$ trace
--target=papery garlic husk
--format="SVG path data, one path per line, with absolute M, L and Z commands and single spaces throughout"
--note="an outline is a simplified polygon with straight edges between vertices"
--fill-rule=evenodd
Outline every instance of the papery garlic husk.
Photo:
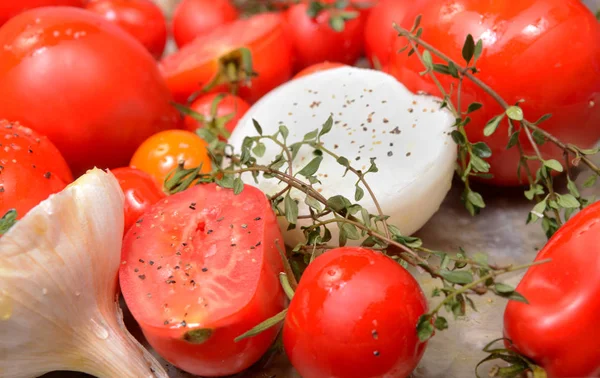
M 0 238 L 0 378 L 32 377 L 56 370 L 81 371 L 98 377 L 121 378 L 168 377 L 163 368 L 125 329 L 117 299 L 117 274 L 119 266 L 123 228 L 123 194 L 114 175 L 94 168 L 61 192 L 48 198 L 28 213 Z

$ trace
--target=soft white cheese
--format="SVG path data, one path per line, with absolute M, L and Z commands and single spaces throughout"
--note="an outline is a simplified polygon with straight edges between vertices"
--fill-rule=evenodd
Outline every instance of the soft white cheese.
M 341 156 L 346 157 L 354 168 L 365 171 L 370 167 L 370 158 L 375 158 L 379 172 L 367 174 L 366 179 L 386 215 L 390 216 L 388 222 L 396 226 L 406 235 L 414 233 L 436 212 L 450 188 L 456 157 L 456 146 L 450 136 L 454 121 L 453 115 L 445 110 L 440 110 L 440 100 L 433 97 L 413 94 L 391 76 L 374 70 L 345 67 L 320 72 L 288 82 L 272 91 L 255 104 L 239 122 L 229 141 L 239 153 L 244 137 L 258 135 L 252 123 L 254 118 L 261 126 L 264 134 L 275 134 L 281 124 L 289 129 L 288 145 L 301 140 L 305 134 L 320 127 L 332 114 L 334 122 L 332 130 L 321 138 L 324 146 Z M 313 185 L 326 198 L 340 194 L 354 202 L 356 176 L 350 172 L 343 177 L 345 168 L 325 154 L 317 175 L 321 183 Z M 293 168 L 296 173 L 314 158 L 312 147 L 304 146 L 294 160 Z M 260 176 L 258 186 L 267 194 L 273 194 L 285 187 L 283 183 Z M 286 243 L 293 246 L 304 238 L 299 227 L 310 225 L 309 219 L 299 220 L 297 229 L 285 233 Z M 266 148 L 265 156 L 258 159 L 258 163 L 270 163 L 280 151 L 280 147 L 269 141 L 264 141 Z M 309 213 L 304 194 L 294 189 L 291 196 L 299 201 L 300 215 Z M 365 187 L 365 195 L 359 203 L 376 215 L 377 210 Z M 332 241 L 338 241 L 338 227 L 331 224 Z M 255 185 L 251 175 L 243 175 L 244 182 Z

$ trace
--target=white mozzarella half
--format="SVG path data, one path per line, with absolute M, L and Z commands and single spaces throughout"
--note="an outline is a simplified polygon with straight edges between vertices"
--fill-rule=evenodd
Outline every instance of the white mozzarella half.
M 301 140 L 306 133 L 321 127 L 331 114 L 334 121 L 332 130 L 321 138 L 323 145 L 338 155 L 346 157 L 354 168 L 365 171 L 370 167 L 370 159 L 375 158 L 379 172 L 366 174 L 366 180 L 379 202 L 385 215 L 390 216 L 388 223 L 395 225 L 405 235 L 409 235 L 421 228 L 437 210 L 450 188 L 456 157 L 456 146 L 450 136 L 455 119 L 447 110 L 440 110 L 440 100 L 434 97 L 414 94 L 391 76 L 374 70 L 349 67 L 343 67 L 317 73 L 291 81 L 270 92 L 254 105 L 240 121 L 229 141 L 239 151 L 245 136 L 257 136 L 253 119 L 261 125 L 264 134 L 275 134 L 281 124 L 289 128 L 288 145 Z M 344 175 L 345 168 L 332 157 L 325 155 L 316 177 L 322 182 L 313 186 L 326 198 L 336 195 L 342 195 L 354 202 L 357 177 L 351 173 Z M 296 173 L 314 158 L 313 147 L 303 146 L 294 160 L 293 168 Z M 293 246 L 304 239 L 300 227 L 310 225 L 309 219 L 300 219 L 296 230 L 285 232 L 286 244 Z M 260 175 L 258 187 L 270 196 L 286 186 L 274 179 L 265 179 Z M 268 164 L 282 151 L 278 146 L 266 139 L 266 154 L 257 160 L 259 164 Z M 304 193 L 294 189 L 290 195 L 299 202 L 299 215 L 309 214 Z M 366 189 L 365 195 L 358 203 L 372 213 L 377 215 L 377 209 Z M 337 227 L 334 223 L 329 229 L 335 242 L 339 235 Z M 246 183 L 256 185 L 251 175 L 242 177 Z

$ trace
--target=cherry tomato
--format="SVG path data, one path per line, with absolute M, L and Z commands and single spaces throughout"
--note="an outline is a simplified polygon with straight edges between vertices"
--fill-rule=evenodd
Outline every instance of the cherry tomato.
M 343 30 L 337 32 L 330 24 L 330 19 L 343 10 L 326 10 L 319 12 L 314 20 L 307 13 L 309 5 L 305 2 L 291 6 L 284 14 L 286 34 L 292 45 L 294 53 L 294 69 L 298 71 L 311 65 L 325 61 L 337 62 L 352 65 L 360 56 L 363 50 L 363 35 L 365 20 L 360 15 L 353 19 L 344 22 Z M 351 7 L 342 11 L 347 12 L 354 11 Z
M 128 306 L 150 344 L 159 354 L 179 368 L 199 376 L 223 376 L 240 372 L 257 361 L 275 339 L 278 331 L 274 328 L 236 343 L 233 339 L 284 309 L 285 298 L 277 276 L 283 269 L 276 243 L 283 241 L 277 220 L 265 195 L 256 187 L 246 186 L 238 196 L 231 190 L 209 184 L 194 186 L 157 203 L 140 220 L 137 226 L 130 229 L 124 240 L 120 280 L 122 291 Z
M 106 19 L 116 24 L 128 32 L 144 45 L 149 52 L 157 59 L 161 57 L 167 40 L 167 28 L 165 18 L 161 10 L 156 4 L 149 0 L 92 0 L 86 5 L 86 9 L 97 13 L 101 15 Z
M 378 252 L 362 248 L 344 247 L 331 250 L 316 258 L 305 270 L 289 307 L 283 330 L 283 339 L 285 350 L 292 364 L 304 378 L 334 377 L 346 378 L 407 377 L 417 365 L 424 352 L 426 344 L 419 341 L 416 330 L 416 326 L 420 316 L 427 312 L 427 302 L 416 280 L 395 261 Z
M 58 147 L 76 176 L 93 167 L 112 168 L 126 165 L 139 144 L 149 136 L 159 131 L 177 126 L 180 120 L 176 109 L 172 107 L 170 94 L 150 54 L 132 37 L 120 28 L 92 12 L 70 7 L 46 7 L 27 11 L 13 18 L 0 29 L 0 89 L 0 93 L 11 93 L 0 101 L 0 117 L 18 121 L 47 136 Z
M 235 21 L 239 17 L 239 13 L 229 0 L 183 0 L 176 7 L 173 17 L 173 36 L 178 46 L 181 47 L 195 39 L 197 36 L 209 33 L 217 26 Z
M 206 142 L 194 133 L 184 130 L 168 130 L 153 135 L 143 142 L 135 152 L 130 162 L 130 166 L 143 171 L 151 175 L 158 183 L 162 184 L 167 176 L 171 172 L 178 166 L 179 162 L 184 161 L 184 168 L 192 168 L 202 165 L 201 172 L 210 172 L 211 168 L 211 162 L 206 147 Z
M 512 340 L 512 347 L 534 361 L 546 370 L 549 378 L 586 377 L 596 377 L 600 376 L 600 329 L 596 316 L 600 311 L 600 300 L 597 295 L 600 290 L 600 246 L 598 242 L 600 235 L 600 202 L 596 202 L 576 215 L 560 228 L 536 257 L 535 261 L 550 259 L 549 262 L 529 268 L 515 290 L 525 297 L 530 304 L 513 301 L 508 302 L 504 316 L 504 333 L 506 338 Z
M 16 209 L 18 219 L 23 216 L 32 208 L 52 194 L 63 190 L 73 179 L 69 167 L 56 147 L 45 137 L 18 123 L 9 122 L 5 120 L 0 120 L 0 218 L 10 209 Z
M 238 122 L 249 109 L 250 105 L 242 99 L 234 95 L 226 93 L 216 93 L 203 96 L 195 100 L 189 107 L 199 114 L 204 117 L 204 121 L 199 121 L 189 116 L 184 117 L 184 128 L 194 132 L 199 128 L 207 127 L 213 130 L 216 134 L 221 135 L 224 140 L 232 133 Z
M 26 10 L 40 7 L 53 6 L 66 6 L 83 7 L 85 0 L 4 0 L 0 2 L 0 27 L 11 18 Z
M 468 34 L 483 41 L 483 53 L 477 63 L 478 77 L 490 86 L 511 105 L 523 99 L 522 107 L 526 118 L 533 122 L 545 114 L 552 113 L 552 117 L 539 125 L 564 142 L 587 148 L 593 146 L 600 138 L 600 24 L 580 0 L 528 0 L 516 2 L 465 0 L 434 0 L 413 8 L 413 15 L 422 14 L 423 39 L 463 65 L 462 48 Z M 483 109 L 469 114 L 472 120 L 466 129 L 471 142 L 485 141 L 493 151 L 490 161 L 493 179 L 484 181 L 499 185 L 518 185 L 517 167 L 520 155 L 517 148 L 506 149 L 509 138 L 506 118 L 491 138 L 483 135 L 484 125 L 495 116 L 502 113 L 500 106 L 480 88 L 466 79 L 462 92 L 462 110 L 466 111 L 468 104 L 475 102 L 483 103 Z M 436 95 L 440 94 L 428 76 L 419 74 L 424 68 L 415 55 L 409 57 L 406 51 L 400 54 L 392 54 L 389 71 L 412 91 L 422 90 Z M 545 143 L 540 149 L 546 159 L 552 158 L 563 162 L 562 151 L 553 147 L 552 143 Z M 520 136 L 526 155 L 535 154 L 523 131 Z M 437 75 L 447 90 L 453 82 L 456 89 L 456 80 L 448 76 Z M 410 29 L 415 17 L 406 16 L 402 26 Z M 406 45 L 406 40 L 397 39 L 394 51 Z M 586 80 L 575 80 L 567 73 L 575 73 Z M 526 183 L 525 169 L 521 169 L 522 179 Z
M 318 72 L 335 68 L 347 66 L 345 64 L 325 61 L 325 62 L 315 64 L 308 67 L 297 73 L 294 77 L 294 79 L 309 75 Z
M 125 197 L 124 209 L 125 211 L 125 224 L 124 228 L 125 232 L 154 204 L 165 197 L 165 193 L 161 190 L 159 185 L 152 176 L 140 170 L 129 167 L 121 167 L 111 171 L 117 179 Z
M 267 92 L 291 78 L 291 57 L 290 47 L 284 36 L 281 20 L 278 14 L 266 13 L 216 27 L 213 31 L 197 38 L 177 52 L 163 59 L 162 69 L 168 85 L 177 101 L 183 101 L 190 95 L 206 86 L 211 80 L 220 79 L 219 83 L 239 82 L 238 95 L 248 102 L 254 102 Z M 247 48 L 251 55 L 252 70 L 258 75 L 249 80 L 242 72 L 249 57 L 242 55 L 242 47 Z M 227 85 L 216 85 L 211 91 L 216 92 L 227 90 Z

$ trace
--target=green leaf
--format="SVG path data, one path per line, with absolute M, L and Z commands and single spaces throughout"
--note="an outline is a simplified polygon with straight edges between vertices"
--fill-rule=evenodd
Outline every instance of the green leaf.
M 417 28 L 419 27 L 422 16 L 423 15 L 419 15 L 416 17 L 410 32 L 413 33 L 414 33 Z
M 305 200 L 305 204 L 319 212 L 322 210 L 322 204 L 317 200 L 311 196 L 307 194 Z
M 262 128 L 258 122 L 254 119 L 252 119 L 253 123 L 254 126 L 259 135 L 263 136 L 263 132 Z
M 475 155 L 471 155 L 470 158 L 470 163 L 476 172 L 486 173 L 489 172 L 490 166 L 490 164 L 486 161 L 482 159 Z
M 532 134 L 532 136 L 536 144 L 540 146 L 544 144 L 546 141 L 546 139 L 542 133 L 537 130 L 535 130 Z
M 467 271 L 458 271 L 440 270 L 440 275 L 446 280 L 452 283 L 464 285 L 473 282 L 473 276 L 471 272 Z
M 431 316 L 427 314 L 420 316 L 417 325 L 417 331 L 419 339 L 422 342 L 429 340 L 432 336 L 434 332 L 434 327 L 431 323 Z
M 266 148 L 264 144 L 260 142 L 257 142 L 255 146 L 252 150 L 252 152 L 258 157 L 263 157 L 266 151 Z
M 491 150 L 486 143 L 482 142 L 478 142 L 472 145 L 472 150 L 475 155 L 481 158 L 488 158 L 492 155 L 492 151 Z
M 527 304 L 529 304 L 528 300 L 522 295 L 519 293 L 515 291 L 508 296 L 506 297 L 510 300 L 511 300 L 524 303 Z
M 474 55 L 475 49 L 475 43 L 473 38 L 471 34 L 469 34 L 466 38 L 466 40 L 463 46 L 462 53 L 462 55 L 465 61 L 469 64 Z
M 448 65 L 448 66 L 450 73 L 453 77 L 458 79 L 459 77 L 458 69 L 456 65 L 452 62 L 451 61 Z
M 206 128 L 199 128 L 197 129 L 196 130 L 196 135 L 203 139 L 208 143 L 210 143 L 218 139 L 217 138 L 217 137 L 210 129 Z
M 318 135 L 319 130 L 317 129 L 305 134 L 303 140 L 306 141 L 314 140 Z
M 297 173 L 305 177 L 313 176 L 318 170 L 323 159 L 322 155 L 314 158 L 307 164 Z
M 184 335 L 182 339 L 192 344 L 202 344 L 209 340 L 213 333 L 213 329 L 207 328 L 198 328 L 187 331 Z
M 480 58 L 483 51 L 483 42 L 480 38 L 475 45 L 474 58 L 475 62 L 477 62 L 479 58 Z
M 571 194 L 557 194 L 557 199 L 558 205 L 559 205 L 564 208 L 579 208 L 580 204 L 576 197 L 575 197 Z
M 341 231 L 342 229 L 345 233 L 347 238 L 352 240 L 356 240 L 360 239 L 360 235 L 357 229 L 354 225 L 347 223 L 343 223 L 341 226 Z
M 469 105 L 467 109 L 467 113 L 470 113 L 475 111 L 479 109 L 483 106 L 481 103 L 474 102 Z
M 215 182 L 220 186 L 224 188 L 231 189 L 233 189 L 234 185 L 234 177 L 230 175 L 224 175 L 221 179 L 217 179 Z
M 337 161 L 339 164 L 345 167 L 349 167 L 350 165 L 348 159 L 342 156 L 338 158 Z
M 282 136 L 284 140 L 287 139 L 288 135 L 289 135 L 289 131 L 287 127 L 283 125 L 280 125 L 279 127 L 279 131 Z
M 434 65 L 433 63 L 433 70 L 436 72 L 446 75 L 450 75 L 450 71 L 448 66 L 447 65 L 435 63 Z
M 326 134 L 332 129 L 333 123 L 333 119 L 331 115 L 329 117 L 323 125 L 321 130 L 318 135 L 320 137 Z
M 508 285 L 501 283 L 496 283 L 494 287 L 495 291 L 501 294 L 512 294 L 515 290 L 515 288 L 509 285 Z
M 371 221 L 369 212 L 364 208 L 361 208 L 361 217 L 364 225 L 365 225 L 368 227 L 372 226 L 371 225 Z
M 344 197 L 340 195 L 330 197 L 327 201 L 327 206 L 333 210 L 334 211 L 339 213 L 340 212 L 344 210 L 351 205 L 350 201 Z
M 510 136 L 509 141 L 506 148 L 507 150 L 513 147 L 519 142 L 520 130 L 517 130 Z
M 467 194 L 467 199 L 470 203 L 479 208 L 485 208 L 485 203 L 482 196 L 478 193 L 473 191 L 469 191 Z
M 234 339 L 235 342 L 238 342 L 244 339 L 257 335 L 270 328 L 278 324 L 284 320 L 287 313 L 287 309 L 284 310 L 272 317 L 264 321 L 256 326 L 250 330 L 239 336 Z
M 594 186 L 598 178 L 598 175 L 594 174 L 587 178 L 583 185 L 586 188 L 590 188 Z
M 578 148 L 578 151 L 584 155 L 594 155 L 600 152 L 600 147 L 598 148 L 588 149 L 584 149 Z
M 17 221 L 17 211 L 14 209 L 9 209 L 0 219 L 0 235 L 2 235 L 6 233 Z
M 424 64 L 427 69 L 426 73 L 432 70 L 433 70 L 433 65 L 431 53 L 427 50 L 425 50 L 422 55 L 423 60 Z
M 364 191 L 357 183 L 355 191 L 355 201 L 360 201 L 364 196 Z
M 547 199 L 545 199 L 537 203 L 531 211 L 532 214 L 537 216 L 538 217 L 542 217 L 547 207 Z
M 530 189 L 524 192 L 525 197 L 529 200 L 533 200 L 533 198 L 537 195 L 542 195 L 544 194 L 544 190 L 542 186 L 538 184 L 533 184 L 530 188 Z
M 538 125 L 543 122 L 551 118 L 552 114 L 546 114 L 544 115 L 533 124 Z
M 486 137 L 490 136 L 495 132 L 503 118 L 504 118 L 504 114 L 503 114 L 496 116 L 489 121 L 488 122 L 484 128 L 484 134 Z
M 243 191 L 244 187 L 244 184 L 240 177 L 236 177 L 233 182 L 233 190 L 235 195 L 239 194 Z
M 295 224 L 297 223 L 298 215 L 298 206 L 295 200 L 290 197 L 289 191 L 286 196 L 284 201 L 285 207 L 285 216 L 287 221 L 291 224 Z
M 448 324 L 447 320 L 443 317 L 441 316 L 437 316 L 435 321 L 434 324 L 435 328 L 439 330 L 444 330 L 448 328 Z
M 342 32 L 345 28 L 345 21 L 343 17 L 338 16 L 334 16 L 329 18 L 329 25 L 334 31 L 338 32 Z
M 521 108 L 517 106 L 510 106 L 506 111 L 506 115 L 511 119 L 517 121 L 522 121 L 524 116 Z
M 370 158 L 370 165 L 368 169 L 365 173 L 365 174 L 371 172 L 375 173 L 378 172 L 378 168 L 375 162 L 375 158 Z
M 451 136 L 454 142 L 458 145 L 465 145 L 467 141 L 463 134 L 457 130 L 453 130 L 451 133 Z
M 563 167 L 562 166 L 557 160 L 553 159 L 548 159 L 550 160 L 544 160 L 543 165 L 553 170 L 558 172 L 562 172 L 563 171 Z

